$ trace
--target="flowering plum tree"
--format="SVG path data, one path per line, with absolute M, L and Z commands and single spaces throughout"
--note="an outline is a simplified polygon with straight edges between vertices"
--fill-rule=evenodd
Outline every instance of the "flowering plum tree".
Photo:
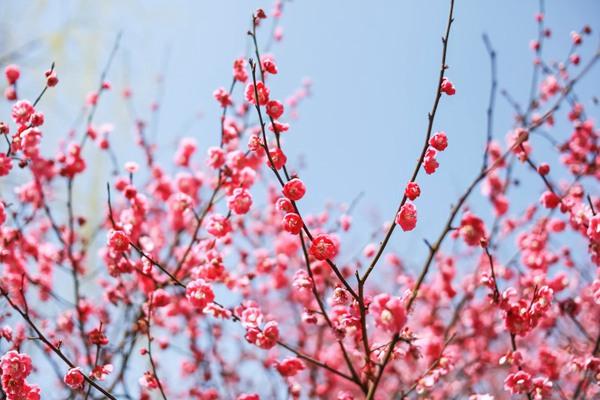
M 22 98 L 18 83 L 27 78 L 14 63 L 4 69 L 10 119 L 0 122 L 0 132 L 7 147 L 0 154 L 0 294 L 1 398 L 12 400 L 51 398 L 88 399 L 215 399 L 304 398 L 349 399 L 462 398 L 592 399 L 600 397 L 600 262 L 599 131 L 576 93 L 577 85 L 600 59 L 600 52 L 587 43 L 592 31 L 587 25 L 572 33 L 567 59 L 555 61 L 543 57 L 544 44 L 551 36 L 542 11 L 535 17 L 540 36 L 530 44 L 534 57 L 531 95 L 523 107 L 506 92 L 501 93 L 514 108 L 513 127 L 504 141 L 496 137 L 493 121 L 497 92 L 496 55 L 489 39 L 483 36 L 492 67 L 485 147 L 480 167 L 451 208 L 434 241 L 425 240 L 427 255 L 419 269 L 406 268 L 403 257 L 387 248 L 393 235 L 411 235 L 419 222 L 419 201 L 428 195 L 426 179 L 444 165 L 444 152 L 452 149 L 453 134 L 444 132 L 436 118 L 437 110 L 462 91 L 448 76 L 455 3 L 451 0 L 442 40 L 439 74 L 431 78 L 433 102 L 410 179 L 392 183 L 390 196 L 402 193 L 396 209 L 359 256 L 345 258 L 344 234 L 352 230 L 352 207 L 340 204 L 313 215 L 303 212 L 303 197 L 312 189 L 287 160 L 285 143 L 291 113 L 308 92 L 307 86 L 286 102 L 268 85 L 282 73 L 268 47 L 282 38 L 279 22 L 284 5 L 278 0 L 270 16 L 260 8 L 251 16 L 248 34 L 252 45 L 248 55 L 234 60 L 230 86 L 217 88 L 212 95 L 221 108 L 219 145 L 202 151 L 193 137 L 181 139 L 169 166 L 161 163 L 143 120 L 137 120 L 136 144 L 146 157 L 119 164 L 109 134 L 95 122 L 96 107 L 112 89 L 108 77 L 119 42 L 117 38 L 96 90 L 86 98 L 84 129 L 65 138 L 58 151 L 47 153 L 41 146 L 45 136 L 43 98 L 48 90 L 60 90 L 60 67 L 53 64 L 45 74 L 42 92 L 32 101 Z M 100 152 L 114 162 L 115 173 L 108 178 L 100 223 L 85 234 L 92 218 L 77 212 L 75 188 L 90 164 L 85 155 Z M 512 203 L 524 193 L 516 189 L 519 175 L 535 175 L 543 189 L 520 211 Z M 476 213 L 469 204 L 479 190 L 493 208 L 492 219 Z M 538 161 L 537 142 L 552 142 L 556 158 Z M 256 32 L 271 23 L 273 40 L 264 49 Z M 554 127 L 557 119 L 565 119 L 572 130 L 566 133 Z

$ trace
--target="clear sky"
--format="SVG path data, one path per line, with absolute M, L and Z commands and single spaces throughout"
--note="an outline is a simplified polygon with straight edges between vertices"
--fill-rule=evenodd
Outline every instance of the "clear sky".
M 299 107 L 299 117 L 284 138 L 291 165 L 297 167 L 310 190 L 301 207 L 308 212 L 320 212 L 328 200 L 348 202 L 365 192 L 354 217 L 360 230 L 344 242 L 344 250 L 352 255 L 365 244 L 372 229 L 391 218 L 419 153 L 435 91 L 441 51 L 441 37 L 447 20 L 448 0 L 362 1 L 346 0 L 286 0 L 283 20 L 284 40 L 272 48 L 280 71 L 272 81 L 272 97 L 286 99 L 308 76 L 313 82 L 312 96 Z M 161 97 L 161 111 L 156 128 L 161 158 L 171 159 L 178 137 L 195 136 L 203 149 L 217 142 L 219 125 L 219 107 L 212 97 L 213 89 L 230 84 L 232 60 L 244 54 L 251 14 L 258 6 L 270 11 L 272 1 L 38 1 L 4 0 L 0 12 L 0 56 L 34 40 L 16 61 L 23 66 L 25 78 L 33 81 L 20 89 L 30 99 L 38 94 L 43 71 L 55 60 L 61 84 L 43 99 L 48 149 L 74 125 L 86 93 L 96 88 L 100 72 L 119 30 L 124 38 L 108 78 L 119 92 L 130 84 L 139 115 L 150 117 L 150 103 Z M 448 54 L 448 75 L 457 88 L 456 96 L 443 98 L 434 129 L 447 131 L 450 146 L 439 158 L 440 172 L 420 178 L 423 194 L 417 203 L 420 220 L 414 234 L 395 234 L 390 245 L 410 262 L 422 260 L 425 249 L 422 238 L 432 239 L 441 230 L 450 207 L 476 174 L 481 162 L 490 82 L 489 60 L 481 38 L 487 32 L 498 54 L 498 85 L 523 104 L 529 96 L 532 59 L 529 43 L 536 35 L 537 0 L 457 0 Z M 600 28 L 600 1 L 591 0 L 547 0 L 546 24 L 554 30 L 544 52 L 554 59 L 564 59 L 570 45 L 569 33 L 588 23 L 594 31 L 583 48 L 584 63 L 597 47 Z M 102 98 L 96 123 L 114 122 L 119 162 L 143 159 L 130 143 L 133 139 L 130 116 L 116 92 Z M 79 207 L 101 208 L 105 198 L 103 187 L 110 163 L 99 155 L 88 176 L 89 190 L 79 192 Z M 523 179 L 513 211 L 520 211 L 525 203 L 542 192 L 542 183 L 521 165 L 516 171 Z M 600 68 L 594 69 L 576 89 L 592 118 L 600 112 L 591 100 L 600 88 Z M 513 124 L 511 108 L 498 96 L 494 136 L 502 141 Z M 543 139 L 534 138 L 534 159 L 545 160 L 551 149 Z M 475 195 L 471 205 L 489 220 L 490 208 Z M 567 126 L 561 124 L 550 133 L 560 140 L 571 134 Z M 164 92 L 160 97 L 156 77 L 164 70 Z M 0 118 L 8 117 L 5 100 Z

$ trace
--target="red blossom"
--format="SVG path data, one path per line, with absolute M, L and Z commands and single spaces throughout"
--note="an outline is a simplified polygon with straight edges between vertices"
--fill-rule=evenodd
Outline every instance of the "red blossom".
M 413 203 L 408 202 L 402 206 L 396 217 L 395 222 L 400 226 L 403 231 L 409 231 L 413 230 L 416 226 L 417 222 L 417 210 Z
M 312 242 L 309 250 L 311 255 L 312 255 L 318 260 L 324 260 L 334 258 L 338 251 L 337 246 L 332 239 L 330 235 L 324 234 L 319 234 L 314 238 Z
M 270 100 L 267 104 L 266 109 L 266 113 L 272 118 L 276 120 L 276 119 L 280 118 L 284 111 L 284 107 L 283 104 L 276 100 Z
M 270 91 L 268 87 L 262 82 L 258 82 L 255 87 L 253 83 L 247 85 L 245 93 L 246 100 L 250 103 L 256 105 L 257 103 L 256 98 L 257 93 L 258 95 L 258 105 L 264 105 L 268 104 Z
M 116 252 L 124 252 L 128 250 L 130 245 L 128 236 L 123 231 L 119 230 L 110 230 L 108 234 L 108 245 L 110 249 Z
M 186 297 L 190 303 L 200 311 L 203 311 L 208 304 L 213 302 L 215 298 L 214 292 L 210 286 L 205 281 L 201 279 L 197 279 L 187 284 L 186 289 Z
M 305 369 L 305 365 L 300 359 L 296 358 L 287 358 L 276 365 L 277 370 L 282 376 L 287 377 L 293 376 L 297 374 L 301 371 Z
M 13 64 L 12 64 L 5 66 L 5 74 L 7 81 L 9 85 L 12 85 L 16 83 L 20 76 L 20 69 L 17 65 Z
M 420 196 L 421 192 L 419 185 L 415 182 L 409 182 L 406 187 L 405 192 L 405 194 L 409 200 L 413 201 Z
M 369 307 L 369 311 L 374 314 L 377 326 L 389 332 L 395 333 L 400 331 L 404 327 L 407 318 L 404 304 L 400 298 L 391 296 L 387 294 L 379 294 L 373 298 L 373 300 Z
M 445 132 L 437 132 L 431 137 L 429 141 L 429 145 L 438 151 L 443 151 L 447 148 L 448 144 L 448 140 L 446 135 Z
M 77 368 L 72 368 L 68 370 L 64 377 L 64 383 L 73 390 L 77 390 L 82 388 L 84 383 L 84 379 L 83 374 L 80 369 L 81 368 L 75 367 Z
M 467 245 L 472 246 L 479 246 L 483 240 L 487 238 L 487 232 L 483 220 L 470 212 L 466 212 L 462 217 L 459 229 L 459 233 Z
M 450 80 L 445 77 L 444 77 L 442 82 L 441 85 L 441 91 L 446 94 L 450 96 L 454 95 L 456 92 L 455 88 L 453 84 Z
M 303 224 L 301 218 L 298 214 L 294 213 L 287 213 L 283 219 L 283 228 L 288 232 L 294 234 L 299 234 L 302 229 Z
M 297 178 L 293 178 L 284 185 L 282 191 L 285 196 L 289 199 L 293 201 L 297 201 L 303 198 L 306 192 L 306 188 L 304 184 L 301 180 Z

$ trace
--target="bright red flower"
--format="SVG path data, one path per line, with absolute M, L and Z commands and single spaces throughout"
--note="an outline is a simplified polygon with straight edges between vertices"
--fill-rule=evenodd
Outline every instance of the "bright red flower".
M 309 250 L 310 254 L 318 260 L 324 260 L 334 258 L 338 251 L 337 246 L 332 239 L 330 235 L 326 234 L 320 234 L 314 237 Z
M 273 167 L 277 170 L 281 169 L 286 163 L 287 162 L 287 158 L 281 149 L 277 148 L 276 148 L 269 151 L 270 159 L 267 159 L 267 164 L 269 167 Z M 272 166 L 271 164 L 271 160 L 273 164 Z
M 5 74 L 8 84 L 11 85 L 15 84 L 18 79 L 19 79 L 20 75 L 20 70 L 18 66 L 14 64 L 10 64 L 5 67 Z
M 396 217 L 395 222 L 400 226 L 403 231 L 409 231 L 413 230 L 416 226 L 417 222 L 417 210 L 415 206 L 411 202 L 406 202 L 401 208 Z
M 206 227 L 207 231 L 212 235 L 218 238 L 222 237 L 231 232 L 232 228 L 228 218 L 220 214 L 213 214 L 208 217 Z
M 532 382 L 531 375 L 524 371 L 518 371 L 508 375 L 504 382 L 504 388 L 512 394 L 522 394 L 530 392 L 532 387 Z
M 271 56 L 264 56 L 262 57 L 261 58 L 261 63 L 262 69 L 263 71 L 274 75 L 278 73 L 278 70 L 276 64 L 274 60 Z
M 68 370 L 63 379 L 65 384 L 69 387 L 74 390 L 81 389 L 85 381 L 83 373 L 79 367 L 75 367 Z
M 554 193 L 549 191 L 545 191 L 542 195 L 540 199 L 540 203 L 546 208 L 552 209 L 557 207 L 560 203 L 561 201 L 560 197 L 555 194 Z
M 287 377 L 293 376 L 297 374 L 301 371 L 305 369 L 304 363 L 298 358 L 285 358 L 282 362 L 275 364 L 278 371 L 282 376 Z
M 460 224 L 459 231 L 460 235 L 469 246 L 479 246 L 482 240 L 486 239 L 487 233 L 484 222 L 480 218 L 469 212 L 466 212 L 463 216 Z
M 293 201 L 297 201 L 303 198 L 306 192 L 306 188 L 303 182 L 298 178 L 293 178 L 285 184 L 282 190 L 283 194 L 289 199 Z
M 431 148 L 429 148 L 426 153 L 423 161 L 423 165 L 426 173 L 428 174 L 432 174 L 436 171 L 439 166 L 439 164 L 436 159 L 436 154 L 437 154 L 435 150 Z
M 227 202 L 228 208 L 236 214 L 241 215 L 245 214 L 249 211 L 253 201 L 250 193 L 245 189 L 241 188 L 237 188 L 233 191 L 232 195 L 228 197 Z
M 436 133 L 430 138 L 429 143 L 430 146 L 439 151 L 443 151 L 447 148 L 448 144 L 448 140 L 445 132 L 441 131 L 443 132 L 438 132 Z
M 256 105 L 256 94 L 258 94 L 258 105 L 265 105 L 268 103 L 270 90 L 263 82 L 257 82 L 256 86 L 251 83 L 247 85 L 245 93 L 246 100 L 250 103 Z
M 111 229 L 108 233 L 108 245 L 110 249 L 116 252 L 124 252 L 128 250 L 130 245 L 129 239 L 127 235 L 121 230 L 117 230 Z
M 224 108 L 233 104 L 231 97 L 224 87 L 220 87 L 213 92 L 213 97 L 220 103 L 221 107 L 223 107 Z
M 377 326 L 391 333 L 398 333 L 404 326 L 407 320 L 405 306 L 400 298 L 396 297 L 392 297 L 388 294 L 384 293 L 374 297 L 373 300 L 369 306 L 369 312 L 373 314 L 375 318 L 375 322 Z
M 406 197 L 410 200 L 413 201 L 420 196 L 421 192 L 419 185 L 415 182 L 409 182 L 406 187 L 405 192 Z
M 186 297 L 191 304 L 199 310 L 202 311 L 206 308 L 206 306 L 214 301 L 215 297 L 214 293 L 210 285 L 202 279 L 197 279 L 187 284 L 186 289 Z
M 248 74 L 246 70 L 246 62 L 244 58 L 239 58 L 234 61 L 233 69 L 233 73 L 234 77 L 237 81 L 244 82 L 248 79 Z
M 283 228 L 288 232 L 292 234 L 299 234 L 302 229 L 303 225 L 301 217 L 295 213 L 287 213 L 283 219 Z
M 452 82 L 445 77 L 444 77 L 442 81 L 441 87 L 441 91 L 446 94 L 450 96 L 455 94 L 456 92 L 455 88 Z
M 283 104 L 276 100 L 270 100 L 267 104 L 266 109 L 266 113 L 272 118 L 276 120 L 281 117 L 281 116 L 284 112 L 284 108 Z

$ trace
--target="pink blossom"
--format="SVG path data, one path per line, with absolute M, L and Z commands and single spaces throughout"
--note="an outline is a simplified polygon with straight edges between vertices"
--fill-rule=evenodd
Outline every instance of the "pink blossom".
M 79 367 L 75 367 L 68 370 L 64 377 L 64 383 L 72 389 L 75 390 L 82 388 L 85 381 L 82 373 Z
M 429 141 L 429 145 L 438 151 L 443 151 L 447 148 L 448 144 L 448 140 L 446 134 L 442 131 L 443 132 L 438 132 L 436 133 L 431 137 Z
M 241 215 L 246 214 L 249 210 L 252 205 L 253 200 L 251 194 L 245 189 L 239 188 L 235 188 L 231 196 L 228 197 L 227 202 L 228 208 L 236 214 Z
M 407 318 L 406 315 L 405 306 L 400 298 L 391 296 L 384 293 L 374 297 L 372 302 L 369 307 L 369 311 L 374 315 L 376 324 L 379 327 L 389 332 L 395 333 L 400 331 L 404 327 Z
M 320 234 L 314 237 L 309 250 L 310 254 L 318 260 L 324 260 L 333 258 L 337 254 L 338 250 L 336 243 L 335 244 L 330 235 L 324 234 Z
M 395 222 L 400 226 L 403 231 L 409 231 L 413 230 L 416 226 L 417 222 L 417 210 L 413 203 L 407 202 L 401 208 L 396 217 Z
M 289 199 L 293 201 L 298 201 L 303 197 L 306 192 L 306 188 L 304 184 L 301 180 L 297 178 L 293 178 L 285 184 L 282 191 L 285 196 Z
M 276 364 L 277 371 L 284 377 L 288 377 L 293 376 L 297 374 L 301 371 L 305 369 L 304 363 L 298 358 L 287 358 L 280 362 Z
M 504 388 L 512 394 L 521 394 L 530 392 L 532 387 L 532 379 L 530 374 L 524 371 L 517 371 L 519 372 L 512 373 L 508 375 L 504 382 Z
M 212 235 L 218 238 L 220 238 L 228 234 L 232 229 L 231 225 L 228 218 L 220 214 L 213 214 L 208 217 L 206 225 L 206 230 Z
M 468 246 L 477 246 L 481 244 L 481 241 L 486 239 L 487 233 L 484 222 L 480 218 L 469 212 L 466 212 L 461 220 L 459 231 L 460 235 Z
M 200 311 L 203 311 L 208 304 L 213 302 L 215 298 L 214 292 L 210 286 L 203 279 L 197 279 L 187 284 L 186 289 L 186 297 L 190 303 Z
M 442 82 L 441 85 L 441 91 L 446 94 L 450 96 L 455 94 L 456 92 L 455 88 L 451 81 L 445 77 L 444 77 Z
M 123 231 L 119 230 L 113 230 L 115 229 L 109 231 L 108 236 L 108 245 L 110 249 L 116 252 L 124 252 L 128 250 L 130 245 L 128 236 Z
M 276 119 L 280 118 L 284 111 L 284 107 L 282 103 L 276 100 L 270 100 L 267 104 L 266 109 L 266 113 L 272 118 L 276 120 Z
M 256 97 L 257 92 L 258 94 L 258 105 L 264 105 L 268 104 L 270 91 L 268 87 L 262 82 L 257 82 L 256 86 L 251 83 L 247 85 L 245 93 L 246 100 L 250 103 L 255 105 L 257 104 Z
M 20 70 L 18 66 L 14 64 L 10 64 L 5 67 L 5 74 L 8 84 L 11 85 L 15 84 L 18 79 L 19 79 L 20 75 Z
M 288 213 L 284 216 L 282 225 L 284 229 L 288 232 L 292 234 L 299 234 L 302 229 L 303 225 L 301 217 L 297 214 L 292 212 L 293 213 Z
M 231 97 L 224 87 L 220 87 L 213 92 L 213 97 L 220 103 L 221 107 L 225 107 L 229 106 L 233 104 Z

